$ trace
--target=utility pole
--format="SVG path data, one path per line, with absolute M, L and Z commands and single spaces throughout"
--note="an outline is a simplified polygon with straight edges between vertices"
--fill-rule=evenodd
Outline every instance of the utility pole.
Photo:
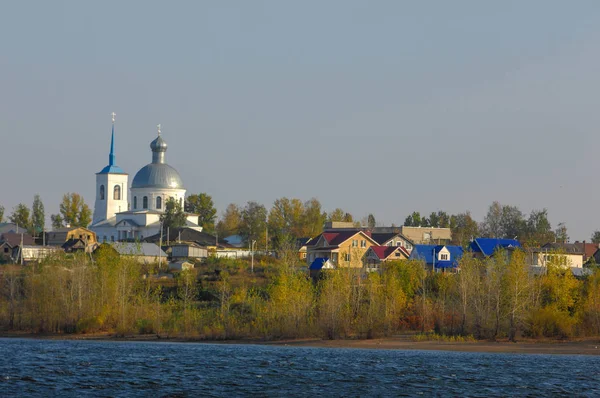
M 253 240 L 251 244 L 251 271 L 253 274 L 254 256 L 254 247 L 256 243 L 256 240 Z
M 23 233 L 21 233 L 20 250 L 20 265 L 23 265 Z
M 163 228 L 163 224 L 161 221 L 160 225 L 160 229 L 159 248 L 159 273 L 162 267 L 162 240 Z

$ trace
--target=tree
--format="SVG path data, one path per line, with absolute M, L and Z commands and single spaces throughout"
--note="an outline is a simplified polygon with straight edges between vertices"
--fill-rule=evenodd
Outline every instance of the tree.
M 340 208 L 336 208 L 334 211 L 328 214 L 327 221 L 334 222 L 353 222 L 353 217 L 350 213 L 346 212 Z
M 478 224 L 471 216 L 469 211 L 450 216 L 450 226 L 452 234 L 452 240 L 453 244 L 465 246 L 473 239 L 479 236 L 479 228 Z
M 483 234 L 489 237 L 500 238 L 511 238 L 518 237 L 522 238 L 526 233 L 526 223 L 523 217 L 523 213 L 515 206 L 503 205 L 496 201 L 490 206 L 481 227 Z
M 32 207 L 32 226 L 35 234 L 42 233 L 45 228 L 45 213 L 44 206 L 42 202 L 39 194 L 35 194 Z
M 598 230 L 597 230 L 593 232 L 591 239 L 592 243 L 596 244 L 600 244 L 600 231 Z M 1 219 L 1 214 L 0 216 L 0 221 Z
M 173 198 L 169 198 L 165 204 L 165 212 L 161 215 L 160 219 L 163 225 L 163 229 L 170 228 L 171 229 L 184 226 L 186 222 L 186 217 L 184 212 L 179 202 Z
M 202 226 L 205 231 L 209 233 L 213 232 L 215 228 L 215 222 L 217 210 L 216 210 L 211 196 L 205 193 L 191 195 L 186 199 L 185 206 L 185 211 L 191 213 L 198 214 L 198 225 Z
M 562 223 L 559 223 L 555 232 L 557 242 L 567 243 L 569 240 L 569 238 L 566 225 L 564 222 L 560 222 Z
M 28 207 L 24 204 L 20 203 L 14 208 L 12 213 L 9 218 L 10 222 L 11 222 L 25 229 L 30 229 L 31 224 L 30 215 L 30 211 Z
M 4 215 L 5 209 L 3 206 L 0 206 L 0 223 L 3 222 Z
M 241 222 L 241 210 L 237 204 L 231 203 L 227 207 L 222 216 L 220 221 L 217 224 L 217 231 L 220 236 L 226 237 L 232 235 L 238 234 L 240 230 Z
M 54 227 L 57 228 L 59 219 L 61 222 L 61 227 L 64 225 L 68 225 L 72 227 L 87 227 L 91 222 L 91 211 L 87 204 L 84 201 L 82 196 L 77 193 L 68 193 L 63 196 L 62 202 L 59 207 L 60 215 L 60 219 L 56 216 L 51 217 Z
M 298 199 L 289 199 L 285 197 L 276 199 L 269 213 L 268 221 L 270 236 L 277 246 L 287 240 L 304 236 L 303 220 L 303 216 L 305 212 L 303 203 Z
M 421 218 L 420 213 L 415 211 L 405 219 L 404 226 L 409 226 L 416 227 L 421 226 L 422 222 Z
M 323 211 L 320 203 L 317 198 L 312 198 L 304 203 L 304 212 L 303 216 L 304 236 L 314 237 L 322 231 L 325 222 L 327 218 L 327 214 Z
M 376 227 L 376 220 L 373 214 L 369 214 L 367 218 L 367 224 L 370 229 L 372 229 Z
M 53 229 L 58 229 L 63 227 L 64 225 L 64 221 L 59 213 L 55 215 L 51 215 L 51 221 Z
M 531 212 L 527 221 L 527 240 L 529 245 L 533 247 L 542 245 L 546 243 L 554 241 L 555 236 L 548 218 L 547 208 L 542 210 L 534 210 Z
M 250 243 L 253 241 L 263 241 L 262 238 L 266 232 L 267 211 L 264 205 L 262 205 L 254 201 L 249 201 L 241 212 L 241 217 L 240 234 L 246 243 Z

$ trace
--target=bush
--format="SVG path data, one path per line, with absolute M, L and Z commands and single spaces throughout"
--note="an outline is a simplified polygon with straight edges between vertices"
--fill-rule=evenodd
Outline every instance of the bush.
M 530 334 L 534 337 L 548 337 L 565 338 L 573 336 L 573 328 L 576 321 L 565 311 L 561 311 L 553 307 L 545 307 L 534 312 L 531 319 L 531 327 Z
M 145 319 L 138 319 L 135 324 L 135 327 L 139 334 L 153 334 L 154 332 L 153 322 L 151 320 Z
M 97 317 L 83 318 L 78 321 L 75 328 L 77 333 L 88 333 L 100 330 L 104 324 L 102 320 L 99 316 L 95 316 Z

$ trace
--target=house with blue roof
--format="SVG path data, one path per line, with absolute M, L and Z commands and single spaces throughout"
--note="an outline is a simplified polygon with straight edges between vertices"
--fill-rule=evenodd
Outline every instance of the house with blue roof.
M 518 240 L 512 239 L 484 238 L 476 238 L 471 242 L 469 247 L 475 258 L 486 258 L 491 256 L 499 250 L 512 250 L 517 248 L 522 249 L 522 246 Z
M 456 270 L 459 266 L 459 261 L 465 252 L 461 246 L 447 245 L 414 245 L 413 251 L 410 253 L 409 259 L 423 261 L 427 267 L 435 271 L 442 272 L 448 270 Z

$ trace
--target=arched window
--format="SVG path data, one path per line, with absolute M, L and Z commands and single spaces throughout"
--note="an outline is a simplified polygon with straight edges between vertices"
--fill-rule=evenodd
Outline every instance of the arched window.
M 143 198 L 143 209 L 147 209 L 148 207 L 148 198 L 149 197 L 145 196 Z
M 100 188 L 99 192 L 100 198 L 100 200 L 104 200 L 105 198 L 105 189 L 104 185 L 101 185 Z
M 135 211 L 137 208 L 137 196 L 134 196 L 133 207 Z
M 162 199 L 159 195 L 156 199 L 156 209 L 161 209 L 162 207 Z
M 114 191 L 113 198 L 115 200 L 121 200 L 121 189 L 119 185 L 115 185 L 114 187 Z

